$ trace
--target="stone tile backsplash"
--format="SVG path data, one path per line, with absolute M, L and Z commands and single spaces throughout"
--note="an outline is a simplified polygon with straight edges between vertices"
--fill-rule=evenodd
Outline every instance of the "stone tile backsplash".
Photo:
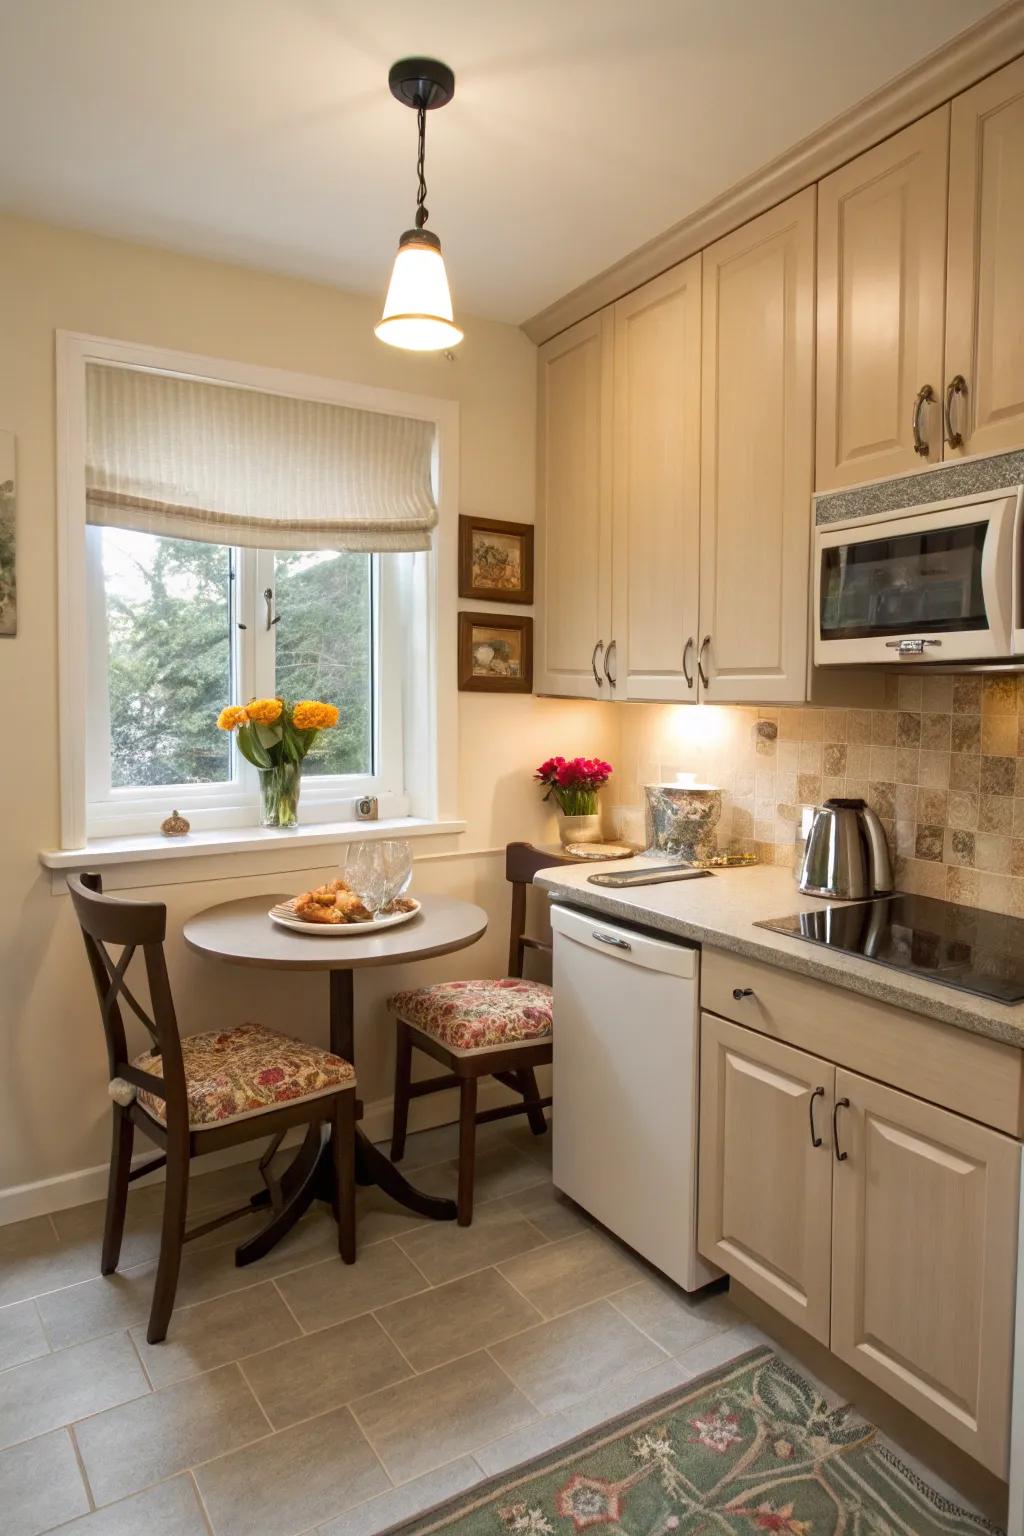
M 631 706 L 625 714 L 612 820 L 618 834 L 642 839 L 643 784 L 672 778 L 687 769 L 723 789 L 722 845 L 754 846 L 763 861 L 793 865 L 801 808 L 835 795 L 863 797 L 879 815 L 889 837 L 899 888 L 1024 917 L 1024 677 L 965 675 L 950 676 L 886 676 L 884 706 L 878 709 Z

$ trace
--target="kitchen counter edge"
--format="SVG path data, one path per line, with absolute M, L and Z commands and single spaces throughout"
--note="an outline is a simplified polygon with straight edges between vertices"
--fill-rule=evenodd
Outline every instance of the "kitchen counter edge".
M 708 888 L 704 881 L 614 892 L 587 884 L 583 871 L 560 868 L 539 871 L 534 883 L 554 899 L 606 916 L 644 925 L 665 934 L 743 955 L 975 1033 L 1024 1049 L 1024 1005 L 1006 1005 L 948 988 L 845 954 L 836 955 L 800 940 L 754 926 L 757 922 L 782 917 L 787 907 L 779 905 L 781 890 L 748 920 L 716 923 L 712 914 L 703 922 L 695 914 L 661 910 L 643 901 L 644 891 L 657 890 L 663 902 L 665 892 L 690 892 Z M 790 876 L 790 910 L 807 902 L 793 890 Z M 731 883 L 752 872 L 736 870 L 724 877 Z

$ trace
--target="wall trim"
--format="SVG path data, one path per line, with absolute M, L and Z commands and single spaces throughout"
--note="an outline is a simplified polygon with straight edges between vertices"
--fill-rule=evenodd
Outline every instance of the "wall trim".
M 1010 0 L 773 160 L 638 249 L 523 322 L 521 330 L 538 345 L 618 299 L 831 172 L 1024 53 L 1024 0 Z
M 57 1212 L 106 1198 L 108 1164 L 98 1165 L 0 1191 L 0 1228 L 11 1223 Z M 457 1095 L 453 1090 L 412 1101 L 410 1108 L 410 1131 L 422 1130 L 454 1122 L 458 1115 Z M 255 1141 L 212 1153 L 193 1165 L 193 1172 L 200 1174 L 255 1159 L 262 1143 Z M 361 1127 L 372 1140 L 382 1140 L 390 1134 L 394 1099 L 389 1096 L 365 1105 Z M 484 1110 L 510 1101 L 517 1096 L 492 1079 L 488 1079 L 479 1086 L 479 1109 Z M 146 1149 L 133 1158 L 133 1166 L 147 1162 L 158 1149 L 147 1144 Z M 286 1135 L 285 1145 L 297 1144 L 302 1138 L 306 1127 L 299 1127 Z M 162 1170 L 134 1186 L 138 1188 L 164 1182 Z M 410 1179 L 415 1183 L 415 1174 L 410 1172 Z M 224 1241 L 231 1241 L 229 1231 Z

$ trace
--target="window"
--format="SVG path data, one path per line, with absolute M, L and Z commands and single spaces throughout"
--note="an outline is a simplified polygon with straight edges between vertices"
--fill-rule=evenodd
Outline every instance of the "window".
M 327 699 L 340 707 L 339 726 L 321 735 L 303 764 L 307 821 L 346 817 L 357 795 L 383 796 L 397 815 L 404 811 L 400 765 L 401 702 L 392 697 L 379 645 L 383 615 L 382 589 L 395 584 L 402 556 L 343 551 L 273 551 L 251 550 L 112 527 L 90 527 L 87 532 L 89 572 L 89 822 L 97 830 L 130 832 L 152 822 L 152 804 L 167 805 L 169 792 L 199 826 L 239 824 L 254 818 L 255 773 L 215 721 L 224 703 L 260 696 Z M 390 714 L 397 728 L 381 730 Z
M 452 821 L 454 638 L 442 633 L 437 614 L 453 600 L 453 506 L 440 518 L 455 482 L 456 406 L 386 391 L 194 358 L 151 348 L 62 334 L 58 339 L 61 580 L 62 844 L 78 850 L 91 838 L 153 833 L 174 806 L 186 813 L 196 831 L 256 826 L 259 800 L 256 771 L 215 723 L 223 705 L 265 695 L 328 699 L 340 707 L 340 725 L 320 737 L 304 764 L 301 819 L 305 823 L 348 821 L 359 796 L 376 795 L 382 817 L 407 816 L 431 822 Z

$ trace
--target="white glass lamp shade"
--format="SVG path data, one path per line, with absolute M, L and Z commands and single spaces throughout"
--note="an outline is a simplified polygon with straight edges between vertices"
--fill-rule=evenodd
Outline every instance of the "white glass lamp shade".
M 409 231 L 402 236 L 393 269 L 381 320 L 375 328 L 376 337 L 388 344 L 406 350 L 425 351 L 438 350 L 455 345 L 463 339 L 463 332 L 454 325 L 451 296 L 438 237 L 423 231 Z

